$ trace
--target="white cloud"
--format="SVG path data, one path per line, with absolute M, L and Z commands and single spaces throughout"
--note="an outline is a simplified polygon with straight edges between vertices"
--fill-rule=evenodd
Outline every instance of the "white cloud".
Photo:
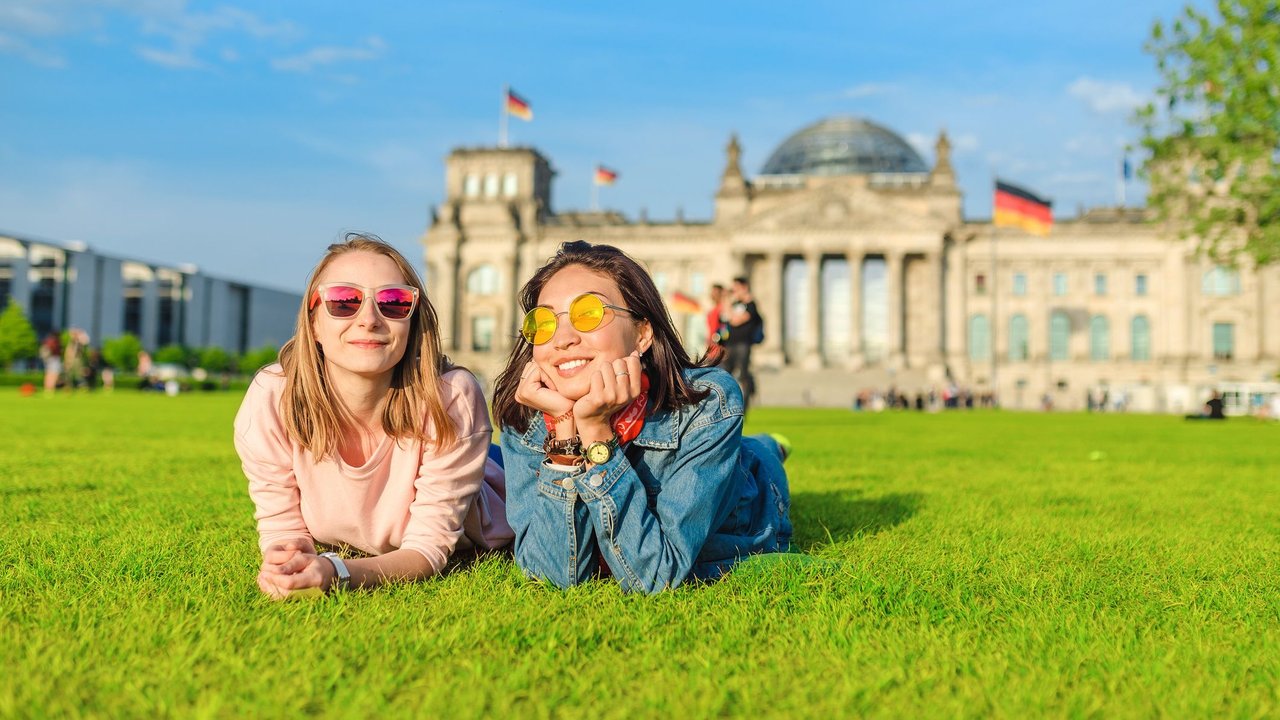
M 897 86 L 891 84 L 877 83 L 864 83 L 845 89 L 841 94 L 844 98 L 855 99 L 859 99 L 878 95 L 882 95 L 890 93 L 896 90 Z
M 143 59 L 154 64 L 171 69 L 197 69 L 205 67 L 205 64 L 196 58 L 190 49 L 170 51 L 142 47 L 136 49 L 137 54 Z
M 1130 112 L 1147 101 L 1145 96 L 1126 83 L 1103 81 L 1086 76 L 1082 76 L 1074 81 L 1066 88 L 1070 96 L 1082 101 L 1094 112 L 1100 114 L 1107 114 L 1115 112 Z
M 0 6 L 0 28 L 12 32 L 26 35 L 47 36 L 58 34 L 64 31 L 69 18 L 59 13 L 56 4 L 37 0 L 8 0 Z
M 258 39 L 273 38 L 288 38 L 297 34 L 296 28 L 289 22 L 270 23 L 247 11 L 223 5 L 211 13 L 189 13 L 181 6 L 174 7 L 155 4 L 145 4 L 136 10 L 144 11 L 142 33 L 149 35 L 158 35 L 169 40 L 171 48 L 138 47 L 136 52 L 145 60 L 170 68 L 179 69 L 198 68 L 207 65 L 196 56 L 210 36 L 216 33 L 243 33 Z
M 285 58 L 279 58 L 272 61 L 272 67 L 279 71 L 307 73 L 318 67 L 349 61 L 368 61 L 381 58 L 387 45 L 379 36 L 372 36 L 366 39 L 363 47 L 319 46 L 299 55 Z
M 958 153 L 966 153 L 978 150 L 980 146 L 980 142 L 977 136 L 971 133 L 962 133 L 951 138 L 953 150 Z
M 922 155 L 929 155 L 932 151 L 932 147 L 934 140 L 925 134 L 918 132 L 909 132 L 904 136 L 908 143 L 918 152 Z
M 1108 182 L 1108 178 L 1102 174 L 1097 172 L 1059 172 L 1051 175 L 1047 177 L 1045 182 L 1052 185 L 1070 185 L 1094 187 L 1104 183 Z
M 161 42 L 134 47 L 137 54 L 145 60 L 168 68 L 187 69 L 208 66 L 200 57 L 200 51 L 214 34 L 247 36 L 259 40 L 268 38 L 291 39 L 301 34 L 290 21 L 269 22 L 246 10 L 223 5 L 209 12 L 196 12 L 188 9 L 186 0 L 8 0 L 0 0 L 0 52 L 19 56 L 33 64 L 57 67 L 67 64 L 61 54 L 46 46 L 60 38 L 87 31 L 102 33 L 112 15 L 130 18 L 141 35 L 158 37 Z M 225 50 L 221 57 L 227 61 Z
M 39 66 L 53 68 L 66 67 L 66 60 L 59 54 L 39 49 L 18 38 L 0 33 L 0 53 L 12 54 L 20 57 L 30 63 Z

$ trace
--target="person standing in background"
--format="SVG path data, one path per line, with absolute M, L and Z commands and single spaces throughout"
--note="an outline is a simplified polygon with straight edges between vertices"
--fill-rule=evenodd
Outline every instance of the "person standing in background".
M 728 316 L 729 336 L 725 344 L 726 356 L 724 367 L 738 382 L 742 389 L 744 400 L 744 412 L 756 390 L 754 376 L 751 370 L 751 354 L 752 346 L 761 340 L 763 328 L 763 322 L 758 312 L 747 278 L 737 277 L 733 280 L 731 292 L 732 302 Z
M 44 380 L 44 389 L 47 395 L 56 391 L 62 370 L 62 361 L 61 357 L 62 351 L 61 343 L 56 332 L 49 332 L 41 343 L 39 354 L 44 366 L 45 373 Z
M 727 296 L 725 287 L 718 283 L 712 285 L 710 297 L 711 306 L 706 315 L 708 338 L 705 355 L 717 364 L 724 359 L 724 345 L 728 332 L 726 309 L 726 302 Z

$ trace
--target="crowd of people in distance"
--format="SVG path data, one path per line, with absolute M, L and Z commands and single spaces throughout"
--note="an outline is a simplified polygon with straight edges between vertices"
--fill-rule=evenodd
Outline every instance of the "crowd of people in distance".
M 989 392 L 977 393 L 953 384 L 948 384 L 940 388 L 933 387 L 919 390 L 912 395 L 893 386 L 884 391 L 869 389 L 861 389 L 854 398 L 852 410 L 857 411 L 909 410 L 935 412 L 943 410 L 972 409 L 976 408 L 993 409 L 998 407 L 995 395 Z
M 65 334 L 65 340 L 57 333 L 49 332 L 40 344 L 39 356 L 44 368 L 43 388 L 47 395 L 60 389 L 93 391 L 99 387 L 109 390 L 114 387 L 114 370 L 105 363 L 99 348 L 92 346 L 87 332 L 78 328 L 71 328 Z

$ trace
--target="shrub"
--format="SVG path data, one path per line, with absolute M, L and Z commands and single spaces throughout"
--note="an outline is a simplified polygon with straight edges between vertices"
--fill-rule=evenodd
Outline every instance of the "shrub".
M 161 363 L 179 365 L 186 367 L 193 367 L 194 354 L 186 348 L 179 344 L 170 344 L 157 350 L 153 358 L 154 362 Z
M 8 305 L 0 315 L 0 370 L 7 368 L 13 361 L 37 357 L 39 346 L 35 331 L 22 309 L 14 299 L 10 298 Z
M 241 358 L 239 364 L 240 371 L 247 375 L 251 375 L 255 373 L 263 367 L 272 363 L 276 362 L 278 355 L 278 348 L 268 345 L 257 349 L 247 351 Z
M 138 364 L 138 355 L 142 349 L 142 344 L 136 336 L 130 333 L 125 333 L 124 335 L 104 341 L 102 347 L 102 357 L 108 365 L 114 368 L 125 371 L 136 371 Z
M 239 370 L 239 365 L 235 356 L 222 348 L 215 346 L 202 348 L 197 351 L 197 362 L 196 366 L 210 372 L 218 373 Z

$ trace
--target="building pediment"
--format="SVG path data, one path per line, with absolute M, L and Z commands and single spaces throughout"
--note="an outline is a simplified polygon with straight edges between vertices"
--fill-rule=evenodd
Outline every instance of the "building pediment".
M 929 198 L 925 195 L 874 192 L 861 187 L 839 186 L 827 186 L 799 192 L 790 197 L 777 199 L 773 205 L 742 220 L 742 229 L 756 231 L 818 230 L 838 230 L 876 228 L 904 231 L 914 231 L 934 229 L 948 224 L 943 218 L 934 214 Z

